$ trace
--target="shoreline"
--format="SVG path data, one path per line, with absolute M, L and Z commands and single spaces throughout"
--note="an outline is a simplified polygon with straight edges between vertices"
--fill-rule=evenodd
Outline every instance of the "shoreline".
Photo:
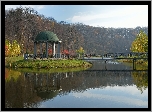
M 148 71 L 148 61 L 142 61 L 138 60 L 136 63 L 136 69 L 139 70 L 147 69 Z M 132 60 L 118 60 L 118 62 L 121 62 L 128 66 L 133 66 Z
M 25 60 L 20 57 L 12 57 L 5 59 L 5 67 L 8 68 L 27 68 L 40 69 L 44 69 L 59 68 L 75 68 L 80 67 L 85 68 L 89 68 L 93 65 L 90 63 L 82 60 L 76 59 L 42 59 L 44 60 L 40 59 L 29 59 Z

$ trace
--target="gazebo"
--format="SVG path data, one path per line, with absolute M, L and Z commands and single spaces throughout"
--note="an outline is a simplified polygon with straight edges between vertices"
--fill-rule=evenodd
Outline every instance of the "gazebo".
M 42 58 L 44 58 L 44 56 L 42 50 L 42 43 L 45 43 L 46 44 L 46 48 L 45 52 L 46 50 L 45 57 L 46 58 L 48 58 L 48 44 L 51 43 L 52 45 L 52 49 L 53 57 L 55 57 L 60 58 L 61 56 L 60 51 L 60 47 L 61 41 L 59 41 L 59 40 L 56 35 L 57 34 L 52 33 L 54 32 L 47 31 L 43 31 L 39 33 L 36 37 L 34 43 L 34 58 L 37 57 L 37 44 L 40 44 L 40 51 L 42 55 Z M 57 55 L 56 54 L 55 48 L 55 44 L 58 44 Z

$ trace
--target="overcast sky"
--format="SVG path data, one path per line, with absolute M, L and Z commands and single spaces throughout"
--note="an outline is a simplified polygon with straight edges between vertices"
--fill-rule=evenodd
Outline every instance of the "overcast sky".
M 56 22 L 65 21 L 69 23 L 82 23 L 87 25 L 105 27 L 124 28 L 134 28 L 138 26 L 144 27 L 146 26 L 147 28 L 148 24 L 148 5 L 27 5 L 22 7 L 31 7 L 35 9 L 39 14 L 43 14 L 46 17 L 53 17 L 53 18 L 58 21 Z M 18 5 L 6 5 L 5 8 L 6 9 L 15 8 L 20 6 Z

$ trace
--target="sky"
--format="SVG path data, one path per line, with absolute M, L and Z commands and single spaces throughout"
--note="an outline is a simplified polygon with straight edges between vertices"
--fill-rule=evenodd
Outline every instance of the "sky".
M 120 28 L 134 28 L 138 26 L 143 27 L 147 27 L 148 25 L 148 5 L 22 5 L 22 7 L 31 7 L 35 10 L 40 14 L 42 14 L 46 17 L 53 17 L 57 22 L 64 21 L 70 23 L 81 23 L 92 26 L 97 27 L 102 27 L 109 28 L 107 27 Z M 19 5 L 5 5 L 5 9 L 7 9 L 19 7 Z

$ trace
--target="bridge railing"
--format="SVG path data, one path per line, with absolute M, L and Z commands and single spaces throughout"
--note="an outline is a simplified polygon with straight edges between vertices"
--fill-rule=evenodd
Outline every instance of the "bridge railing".
M 100 57 L 105 58 L 103 57 L 110 58 L 115 58 L 122 57 L 129 58 L 130 56 L 130 58 L 134 57 L 138 58 L 136 57 L 140 58 L 138 57 L 146 57 L 144 58 L 148 57 L 148 52 L 128 52 L 126 53 L 108 53 L 100 55 Z M 84 54 L 82 58 L 85 57 L 86 57 Z M 89 57 L 93 57 L 91 56 L 89 55 Z M 99 56 L 98 55 L 98 57 L 99 57 Z

